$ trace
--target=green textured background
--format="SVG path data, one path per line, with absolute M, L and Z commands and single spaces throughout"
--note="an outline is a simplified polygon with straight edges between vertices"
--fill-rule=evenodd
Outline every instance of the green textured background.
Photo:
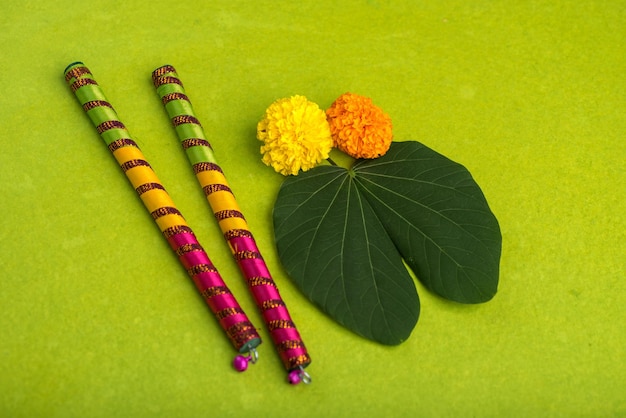
M 0 239 L 0 417 L 209 416 L 213 417 L 374 416 L 626 416 L 626 284 L 625 203 L 626 179 L 626 3 L 622 1 L 286 1 L 96 1 L 6 1 L 0 6 L 0 37 L 2 64 L 0 75 Z M 341 328 L 305 300 L 281 270 L 273 244 L 270 213 L 282 177 L 261 163 L 254 127 L 266 107 L 277 98 L 301 93 L 325 108 L 345 90 L 368 96 L 392 116 L 397 140 L 415 139 L 470 168 L 502 225 L 503 247 L 499 293 L 489 304 L 467 307 L 443 301 L 419 288 L 423 314 L 409 341 L 397 347 L 380 347 Z M 152 86 L 150 72 L 160 64 L 175 64 L 312 356 L 313 385 L 290 387 L 264 328 L 260 363 L 240 376 L 229 365 L 233 351 L 63 80 L 64 66 L 77 59 L 86 63 L 255 323 L 262 324 Z

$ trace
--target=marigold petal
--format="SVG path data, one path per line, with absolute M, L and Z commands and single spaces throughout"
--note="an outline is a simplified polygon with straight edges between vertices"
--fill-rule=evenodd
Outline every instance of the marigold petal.
M 326 112 L 334 145 L 344 152 L 355 158 L 376 158 L 385 154 L 388 150 L 392 140 L 392 125 L 391 118 L 372 102 L 370 98 L 350 93 L 345 93 L 336 100 Z
M 327 159 L 333 143 L 328 122 L 324 111 L 316 104 L 307 100 L 304 96 L 297 95 L 277 100 L 268 107 L 263 118 L 257 125 L 257 138 L 264 143 L 260 148 L 263 162 L 283 175 L 297 175 L 301 170 L 306 171 L 314 167 L 323 160 Z

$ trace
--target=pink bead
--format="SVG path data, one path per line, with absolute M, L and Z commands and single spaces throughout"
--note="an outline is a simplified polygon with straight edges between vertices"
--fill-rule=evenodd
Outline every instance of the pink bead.
M 288 376 L 288 382 L 291 384 L 295 385 L 299 383 L 300 383 L 301 379 L 299 370 L 294 370 L 290 372 Z
M 241 355 L 239 355 L 235 357 L 233 361 L 233 365 L 236 370 L 240 372 L 247 370 L 248 366 L 249 360 L 248 358 Z

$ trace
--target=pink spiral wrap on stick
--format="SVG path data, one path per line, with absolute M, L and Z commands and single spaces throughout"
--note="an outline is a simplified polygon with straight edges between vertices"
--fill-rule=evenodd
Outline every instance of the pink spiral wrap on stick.
M 190 101 L 173 66 L 166 65 L 155 70 L 152 75 L 153 82 L 162 101 L 202 188 L 218 223 L 247 282 L 249 288 L 263 316 L 274 343 L 286 369 L 290 372 L 289 379 L 292 384 L 301 380 L 306 383 L 310 382 L 310 377 L 303 369 L 310 364 L 311 360 L 306 348 L 259 250 L 252 234 L 221 169 L 217 162 L 200 122 L 194 114 Z
M 240 353 L 254 353 L 261 340 L 255 328 L 250 322 L 212 263 L 183 216 L 176 206 L 137 144 L 132 138 L 88 68 L 81 61 L 69 65 L 65 71 L 65 79 L 92 123 L 117 161 L 163 235 L 185 269 L 231 342 Z

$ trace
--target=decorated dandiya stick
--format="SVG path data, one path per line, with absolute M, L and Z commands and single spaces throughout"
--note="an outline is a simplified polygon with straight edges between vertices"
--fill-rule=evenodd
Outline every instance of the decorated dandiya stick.
M 252 234 L 221 168 L 218 164 L 201 124 L 195 115 L 194 110 L 174 67 L 166 65 L 155 70 L 152 75 L 153 82 L 169 116 L 184 149 L 224 236 L 247 282 L 249 288 L 262 314 L 277 350 L 288 373 L 289 382 L 295 384 L 301 382 L 310 383 L 311 379 L 308 373 L 303 370 L 312 362 L 308 352 L 260 252 Z
M 246 370 L 249 361 L 255 362 L 259 358 L 255 348 L 262 342 L 259 334 L 225 283 L 175 204 L 150 165 L 109 102 L 88 68 L 81 61 L 68 65 L 65 71 L 65 79 L 76 96 L 95 127 L 124 172 L 169 244 L 193 281 L 198 290 L 232 343 L 239 353 L 235 366 L 240 371 Z

